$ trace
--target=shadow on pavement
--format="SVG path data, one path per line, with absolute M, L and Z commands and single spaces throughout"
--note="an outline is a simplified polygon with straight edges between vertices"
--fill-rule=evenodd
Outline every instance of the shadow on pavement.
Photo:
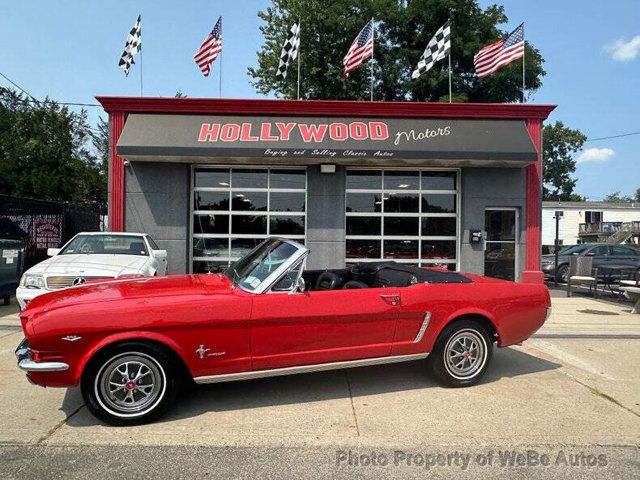
M 223 412 L 348 398 L 419 389 L 425 390 L 425 396 L 431 388 L 442 389 L 430 376 L 424 360 L 404 363 L 277 377 L 262 379 L 196 386 L 182 392 L 169 414 L 160 419 L 159 423 L 194 417 L 209 412 Z M 556 369 L 562 365 L 541 359 L 518 350 L 509 348 L 496 349 L 491 365 L 481 383 L 491 383 L 503 378 L 509 378 Z M 79 389 L 68 389 L 62 408 L 68 416 L 77 411 Z M 72 427 L 82 427 L 102 424 L 90 415 L 72 416 L 67 423 Z

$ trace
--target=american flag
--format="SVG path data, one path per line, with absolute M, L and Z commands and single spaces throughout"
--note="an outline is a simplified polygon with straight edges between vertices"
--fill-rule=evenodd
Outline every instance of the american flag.
M 204 76 L 208 76 L 211 70 L 211 65 L 222 51 L 222 17 L 220 16 L 213 29 L 205 39 L 199 49 L 194 55 L 195 61 L 201 70 Z
M 524 40 L 524 23 L 523 23 L 507 36 L 498 41 L 483 48 L 474 56 L 474 64 L 478 77 L 484 77 L 493 73 L 502 67 L 524 56 L 525 43 Z
M 343 74 L 347 79 L 351 71 L 355 70 L 357 67 L 367 59 L 373 56 L 374 40 L 374 22 L 372 18 L 365 26 L 354 40 L 343 60 L 343 64 L 345 69 Z

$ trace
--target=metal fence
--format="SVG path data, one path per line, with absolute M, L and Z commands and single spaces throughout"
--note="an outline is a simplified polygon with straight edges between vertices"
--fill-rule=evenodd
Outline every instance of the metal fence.
M 100 231 L 106 229 L 106 205 L 92 202 L 87 203 L 53 202 L 0 195 L 0 238 L 7 239 L 15 239 L 23 241 L 25 246 L 25 254 L 24 265 L 25 269 L 47 258 L 47 249 L 60 247 L 77 233 L 83 231 Z

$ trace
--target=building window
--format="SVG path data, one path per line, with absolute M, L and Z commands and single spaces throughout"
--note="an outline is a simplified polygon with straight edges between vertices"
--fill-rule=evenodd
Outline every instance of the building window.
M 386 259 L 422 266 L 441 266 L 456 270 L 458 259 L 459 187 L 458 171 L 425 170 L 365 169 L 348 169 L 346 180 L 346 263 Z
M 602 216 L 603 212 L 601 211 L 585 211 L 585 222 L 588 223 L 598 223 L 602 222 Z
M 227 266 L 244 255 L 259 244 L 264 238 L 273 235 L 289 238 L 304 243 L 306 230 L 306 170 L 299 168 L 240 168 L 198 167 L 193 170 L 191 247 L 192 269 L 194 273 L 210 272 Z

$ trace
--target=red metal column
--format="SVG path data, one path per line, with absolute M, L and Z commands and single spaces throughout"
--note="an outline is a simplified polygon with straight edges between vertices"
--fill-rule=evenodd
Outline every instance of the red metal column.
M 124 159 L 118 156 L 116 152 L 116 145 L 120 135 L 124 129 L 125 115 L 122 111 L 110 112 L 110 172 L 109 195 L 109 226 L 110 230 L 115 232 L 124 231 Z
M 529 283 L 544 283 L 544 275 L 540 268 L 541 242 L 542 185 L 542 160 L 541 156 L 542 148 L 541 141 L 542 137 L 541 130 L 542 123 L 540 119 L 528 119 L 527 128 L 537 153 L 537 162 L 526 167 L 526 216 L 525 229 L 526 251 L 525 268 L 522 274 L 522 282 Z

